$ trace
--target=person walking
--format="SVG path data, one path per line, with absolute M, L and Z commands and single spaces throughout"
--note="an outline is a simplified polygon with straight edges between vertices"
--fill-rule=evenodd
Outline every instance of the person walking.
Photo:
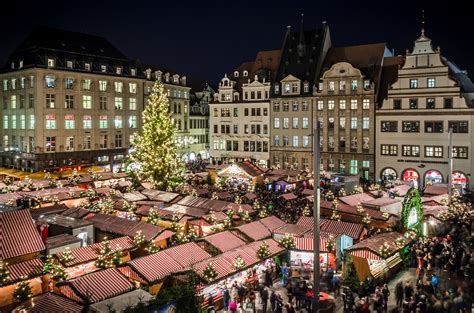
M 230 294 L 228 288 L 227 290 L 227 286 L 224 286 L 222 293 L 223 303 L 223 309 L 224 311 L 228 311 L 229 307 Z
M 382 291 L 383 301 L 383 307 L 385 311 L 387 311 L 388 305 L 388 300 L 390 295 L 390 291 L 387 284 L 384 284 Z
M 434 292 L 435 295 L 437 293 L 437 289 L 439 282 L 438 276 L 435 274 L 437 273 L 433 273 L 431 277 L 431 284 L 433 288 Z
M 395 288 L 395 292 L 396 300 L 397 307 L 401 307 L 403 303 L 403 299 L 404 293 L 403 285 L 402 281 L 400 281 L 396 284 Z
M 267 311 L 267 306 L 269 298 L 269 291 L 267 287 L 265 286 L 264 286 L 261 293 L 262 304 L 263 312 L 266 313 Z
M 272 312 L 275 312 L 276 307 L 277 297 L 275 290 L 274 289 L 271 293 L 270 300 Z

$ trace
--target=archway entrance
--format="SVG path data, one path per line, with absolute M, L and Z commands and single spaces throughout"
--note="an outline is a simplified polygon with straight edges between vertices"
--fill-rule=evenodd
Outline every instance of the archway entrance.
M 425 174 L 424 181 L 425 179 L 425 185 L 430 184 L 438 184 L 443 182 L 443 177 L 441 173 L 437 170 L 428 170 Z
M 466 175 L 463 172 L 459 171 L 453 171 L 452 174 L 452 184 L 457 185 L 461 185 L 462 188 L 465 188 L 468 184 L 468 179 Z
M 419 184 L 419 174 L 416 170 L 412 169 L 405 169 L 403 173 L 402 174 L 402 179 L 404 182 L 408 182 L 414 185 L 413 186 L 413 187 L 418 188 Z
M 389 181 L 396 180 L 398 177 L 397 173 L 395 170 L 395 169 L 387 167 L 381 171 L 381 179 L 385 181 L 387 180 Z

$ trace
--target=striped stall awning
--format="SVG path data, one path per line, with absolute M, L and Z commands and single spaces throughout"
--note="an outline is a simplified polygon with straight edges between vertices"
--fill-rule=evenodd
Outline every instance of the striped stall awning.
M 242 248 L 244 251 L 250 254 L 252 253 L 256 254 L 257 251 L 261 245 L 265 242 L 269 245 L 269 250 L 271 255 L 274 255 L 283 252 L 285 249 L 278 244 L 279 243 L 272 239 L 266 239 L 268 240 L 264 240 L 253 242 Z
M 73 256 L 73 260 L 69 262 L 64 264 L 66 267 L 70 267 L 79 264 L 95 260 L 100 256 L 100 251 L 103 246 L 103 242 L 100 242 L 87 246 L 70 250 Z M 114 239 L 109 240 L 111 250 L 114 252 L 120 249 L 125 250 L 131 250 L 134 246 L 133 242 L 129 236 L 125 236 Z M 58 254 L 58 258 L 60 259 L 63 253 L 63 252 Z
M 156 237 L 153 241 L 157 242 L 160 241 L 165 240 L 172 237 L 175 233 L 169 230 L 166 230 L 164 231 Z
M 178 272 L 183 270 L 183 266 L 176 261 L 163 250 L 157 253 L 146 256 L 139 258 L 133 260 L 128 263 L 133 271 L 139 274 L 138 276 L 146 279 L 148 283 L 154 282 L 160 280 L 174 272 Z M 134 278 L 132 273 L 123 272 L 127 277 Z M 191 254 L 193 252 L 188 252 Z
M 75 302 L 54 293 L 49 292 L 44 294 L 31 298 L 23 302 L 11 312 L 28 312 L 32 313 L 53 312 L 63 312 L 78 313 L 83 311 L 83 306 Z
M 112 269 L 101 270 L 70 281 L 69 283 L 73 290 L 77 290 L 82 295 L 87 295 L 91 303 L 99 302 L 125 293 L 134 289 L 133 285 L 116 269 Z
M 381 260 L 382 258 L 378 255 L 371 251 L 366 249 L 362 249 L 364 250 L 356 250 L 350 251 L 350 254 L 354 256 L 366 259 L 373 260 Z
M 68 285 L 63 285 L 65 286 L 60 286 L 59 289 L 60 293 L 64 295 L 66 297 L 80 303 L 81 302 L 83 302 L 83 299 L 79 297 L 73 289 Z
M 311 216 L 302 216 L 298 221 L 296 224 L 301 226 L 311 228 L 312 230 L 314 223 L 314 218 Z M 322 226 L 329 220 L 321 218 L 320 221 L 320 226 L 322 229 Z
M 116 268 L 125 276 L 134 281 L 137 281 L 141 283 L 142 284 L 147 284 L 147 283 L 142 277 L 138 275 L 138 273 L 129 266 L 125 266 L 121 267 Z
M 245 242 L 240 239 L 229 231 L 223 231 L 225 232 L 220 232 L 203 238 L 203 241 L 204 240 L 215 247 L 222 252 L 226 252 L 241 246 L 245 246 Z
M 359 239 L 363 230 L 363 225 L 361 224 L 347 222 L 331 220 L 326 220 L 326 222 L 321 225 L 321 230 L 331 233 L 336 234 L 341 234 L 346 235 L 354 239 Z
M 207 259 L 211 258 L 211 255 L 204 250 L 195 243 L 191 242 L 172 247 L 162 251 L 169 256 L 175 261 L 185 268 L 192 266 L 192 265 Z
M 300 237 L 311 230 L 311 228 L 299 225 L 293 224 L 286 224 L 274 230 L 273 231 L 274 234 L 289 235 L 296 237 Z
M 4 260 L 45 250 L 45 247 L 41 237 L 33 222 L 33 220 L 29 210 L 19 210 L 15 211 L 0 212 L 0 227 L 1 233 L 0 237 L 1 242 L 0 255 L 0 260 Z
M 300 238 L 294 238 L 295 240 L 295 250 L 308 251 L 313 251 L 313 238 L 309 237 L 304 237 Z M 324 238 L 320 237 L 320 251 L 323 252 L 327 252 L 327 238 Z
M 10 281 L 16 281 L 21 279 L 24 277 L 29 277 L 40 276 L 43 271 L 43 262 L 39 259 L 34 259 L 18 263 L 7 266 L 10 273 Z
M 223 254 L 222 257 L 223 257 L 232 265 L 234 261 L 237 257 L 241 257 L 244 261 L 246 265 L 247 266 L 258 263 L 260 260 L 253 251 L 246 251 L 244 246 L 244 248 L 240 249 L 236 249 Z
M 250 223 L 239 226 L 237 229 L 249 237 L 254 240 L 259 240 L 270 237 L 271 233 L 268 228 L 267 228 L 259 221 L 255 221 Z
M 236 271 L 233 266 L 233 263 L 228 261 L 228 260 L 221 256 L 220 256 L 198 263 L 193 266 L 195 272 L 200 276 L 204 278 L 204 271 L 206 267 L 211 263 L 216 272 L 217 276 L 212 281 L 218 280 L 231 274 Z

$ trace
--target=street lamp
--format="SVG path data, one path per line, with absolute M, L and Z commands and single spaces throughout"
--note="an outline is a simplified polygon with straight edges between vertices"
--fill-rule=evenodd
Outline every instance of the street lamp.
M 314 313 L 318 312 L 319 306 L 319 293 L 320 287 L 319 283 L 320 267 L 319 259 L 320 251 L 320 243 L 319 239 L 320 235 L 320 229 L 319 225 L 320 215 L 320 126 L 318 120 L 316 127 L 313 131 L 313 161 L 314 183 L 313 219 L 313 300 L 312 298 L 313 304 L 312 309 Z

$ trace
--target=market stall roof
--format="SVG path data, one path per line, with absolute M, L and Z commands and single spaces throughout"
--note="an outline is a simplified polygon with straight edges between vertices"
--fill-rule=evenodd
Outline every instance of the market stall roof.
M 229 203 L 227 207 L 226 206 L 225 211 L 230 210 L 240 211 L 238 210 L 241 209 L 248 212 L 250 214 L 254 213 L 255 211 L 251 205 L 247 204 L 237 204 L 233 202 L 227 202 Z
M 299 225 L 311 228 L 312 229 L 314 224 L 314 220 L 312 216 L 303 216 L 301 217 L 300 217 L 296 224 Z M 321 218 L 320 219 L 320 227 L 322 227 L 322 225 L 328 221 L 327 219 Z
M 53 215 L 49 215 L 38 217 L 38 221 L 44 223 L 52 225 L 58 225 L 66 228 L 73 229 L 88 226 L 93 224 L 91 221 L 79 219 L 57 214 L 51 214 Z
M 371 196 L 365 193 L 360 193 L 362 194 L 355 194 L 342 197 L 339 197 L 338 200 L 350 206 L 356 206 L 359 204 L 357 203 L 362 203 L 373 200 L 375 199 Z
M 390 189 L 389 191 L 396 193 L 397 196 L 404 197 L 408 191 L 409 190 L 412 188 L 411 186 L 406 184 L 401 184 L 403 185 L 396 186 Z
M 389 245 L 390 255 L 392 255 L 401 249 L 394 243 L 397 238 L 404 238 L 405 245 L 409 241 L 407 238 L 403 237 L 401 233 L 395 232 L 390 232 L 388 233 L 381 233 L 368 238 L 364 240 L 359 242 L 352 246 L 347 248 L 347 250 L 350 254 L 361 257 L 363 254 L 365 258 L 366 252 L 358 252 L 356 251 L 365 250 L 371 253 L 369 257 L 372 257 L 376 259 L 381 259 L 380 249 L 385 242 Z M 376 255 L 379 258 L 375 258 Z
M 162 210 L 164 210 L 177 213 L 194 217 L 200 217 L 204 216 L 209 212 L 205 209 L 199 208 L 197 207 L 187 206 L 179 204 L 174 204 L 164 209 Z
M 143 200 L 147 200 L 148 198 L 144 195 L 137 191 L 133 191 L 135 192 L 123 193 L 122 195 L 123 199 L 124 199 L 130 202 L 134 202 Z
M 441 195 L 448 194 L 448 186 L 444 184 L 440 185 L 440 184 L 436 185 L 428 185 L 425 187 L 424 194 L 425 196 L 434 195 Z
M 251 179 L 260 175 L 264 173 L 262 169 L 247 161 L 239 162 L 231 164 L 222 169 L 217 171 L 217 175 L 220 177 L 224 176 L 235 177 L 239 177 L 237 176 L 248 178 L 246 179 Z
M 127 293 L 105 300 L 94 304 L 89 307 L 90 312 L 124 312 L 127 308 L 134 307 L 140 303 L 145 303 L 145 304 L 154 298 L 151 294 L 142 289 L 137 289 Z
M 135 259 L 127 263 L 127 265 L 118 269 L 128 277 L 141 281 L 141 280 L 145 280 L 148 284 L 156 282 L 174 273 L 182 271 L 184 267 L 165 252 L 165 249 L 154 254 Z
M 162 233 L 157 236 L 154 240 L 156 241 L 160 241 L 165 240 L 169 238 L 170 238 L 176 234 L 172 231 L 168 230 L 164 230 Z
M 237 229 L 249 237 L 254 240 L 259 240 L 270 237 L 271 233 L 269 229 L 264 226 L 260 221 L 255 221 L 250 223 L 241 225 L 242 226 L 237 227 Z
M 165 203 L 169 203 L 171 202 L 179 196 L 179 194 L 175 193 L 168 192 L 152 189 L 146 189 L 141 191 L 141 193 L 147 197 L 149 199 L 155 201 L 159 201 Z
M 84 306 L 79 304 L 64 297 L 51 292 L 49 292 L 33 297 L 21 303 L 16 307 L 12 311 L 12 313 L 17 313 L 26 312 L 33 313 L 56 312 L 82 312 Z
M 138 215 L 147 216 L 149 216 L 150 212 L 152 208 L 158 215 L 159 216 L 166 219 L 171 217 L 173 216 L 173 212 L 165 209 L 161 209 L 158 207 L 146 205 L 142 205 L 137 208 L 137 209 L 135 213 Z M 178 214 L 179 217 L 182 217 L 183 214 Z
M 314 197 L 314 190 L 312 189 L 304 189 L 302 192 L 303 195 L 313 195 Z
M 195 207 L 207 210 L 211 209 L 217 212 L 226 210 L 230 202 L 226 201 L 209 199 L 205 198 L 189 196 L 186 196 L 177 203 L 177 204 L 185 206 Z
M 133 221 L 122 218 L 115 216 L 103 214 L 97 214 L 88 218 L 89 221 L 93 222 L 95 227 L 102 231 L 116 234 L 126 236 L 135 237 L 138 231 L 141 231 L 147 241 L 153 240 L 156 237 L 165 229 L 161 227 L 147 223 Z
M 362 216 L 362 214 L 358 212 L 355 206 L 350 206 L 346 204 L 342 203 L 339 203 L 338 208 L 340 212 L 349 214 Z M 366 208 L 364 208 L 366 213 L 372 218 L 385 221 L 389 219 L 385 217 L 384 217 L 382 211 Z M 332 208 L 333 202 L 331 201 L 321 200 L 320 204 L 321 208 L 332 210 Z
M 91 213 L 89 210 L 83 208 L 77 207 L 75 208 L 71 208 L 61 213 L 61 215 L 80 219 Z
M 289 201 L 294 200 L 298 198 L 294 193 L 288 193 L 280 195 L 280 198 L 282 198 L 287 201 Z
M 42 215 L 60 214 L 69 209 L 68 208 L 68 207 L 63 204 L 55 204 L 57 205 L 53 205 L 39 208 L 31 209 L 30 212 L 33 218 L 36 219 Z
M 364 206 L 367 206 L 379 208 L 383 208 L 383 207 L 397 203 L 401 203 L 402 200 L 396 198 L 394 199 L 386 197 L 380 197 L 382 198 L 370 199 L 372 200 L 362 202 L 363 207 Z
M 432 205 L 440 205 L 448 201 L 449 197 L 448 194 L 441 194 L 443 195 L 439 195 L 427 197 L 423 196 L 422 198 L 422 202 L 423 204 L 428 203 L 432 203 Z
M 25 277 L 32 277 L 41 276 L 43 273 L 43 262 L 39 259 L 33 259 L 10 265 L 6 266 L 10 273 L 10 279 L 13 283 Z
M 197 189 L 196 192 L 199 197 L 205 195 L 206 195 L 210 192 L 209 191 L 208 189 Z
M 439 215 L 449 209 L 448 208 L 447 206 L 423 206 L 423 216 L 427 216 L 427 217 L 431 216 L 439 220 L 439 221 L 443 221 Z
M 68 234 L 59 234 L 61 235 L 50 236 L 46 239 L 45 244 L 46 248 L 49 249 L 53 249 L 59 247 L 70 245 L 76 243 L 82 243 L 81 239 L 75 236 Z
M 228 218 L 228 216 L 223 212 L 215 212 L 214 215 L 215 218 L 217 223 L 223 222 L 224 220 Z M 208 215 L 203 216 L 203 219 L 208 220 L 210 220 L 209 219 L 211 215 L 210 214 L 206 214 Z
M 270 216 L 260 219 L 259 221 L 266 227 L 271 231 L 272 231 L 286 224 L 286 223 L 277 217 L 273 215 L 270 215 Z
M 186 243 L 163 250 L 166 254 L 172 258 L 183 267 L 191 267 L 192 265 L 211 257 L 212 256 L 203 249 L 193 242 Z
M 40 235 L 35 226 L 29 210 L 20 210 L 16 211 L 12 211 L 0 212 L 0 227 L 1 239 L 0 260 L 4 260 L 45 250 L 45 247 Z
M 251 192 L 248 192 L 242 197 L 247 199 L 249 200 L 253 200 L 257 198 L 257 195 Z
M 218 198 L 221 200 L 228 200 L 232 198 L 232 196 L 229 192 L 225 191 L 221 192 L 218 193 Z
M 302 237 L 303 235 L 311 230 L 311 228 L 295 224 L 286 224 L 272 231 L 274 233 L 272 234 L 290 235 L 294 237 Z
M 69 281 L 59 287 L 60 292 L 69 298 L 76 299 L 84 303 L 88 300 L 92 304 L 126 293 L 134 289 L 134 286 L 116 269 L 111 268 L 91 273 Z
M 245 245 L 245 242 L 240 239 L 239 238 L 228 231 L 223 231 L 225 232 L 221 232 L 208 236 L 207 236 L 202 239 L 215 247 L 222 252 L 226 252 L 231 250 Z
M 69 262 L 62 264 L 69 267 L 88 262 L 95 260 L 101 255 L 100 251 L 104 246 L 103 242 L 102 242 L 70 250 L 72 255 L 74 258 Z M 126 236 L 109 240 L 110 247 L 112 252 L 114 252 L 120 249 L 125 250 L 129 250 L 134 248 L 134 244 L 130 237 Z M 57 256 L 59 260 L 64 253 L 64 252 L 60 252 Z
M 340 235 L 346 235 L 354 239 L 358 239 L 361 237 L 364 227 L 362 224 L 357 223 L 353 223 L 341 221 L 331 220 L 326 220 L 326 222 L 321 225 L 321 230 L 330 233 Z
M 295 246 L 294 250 L 309 251 L 313 251 L 313 246 L 314 242 L 313 237 L 313 231 L 306 233 L 304 237 L 295 237 L 294 240 Z M 331 234 L 321 231 L 320 234 L 320 251 L 323 252 L 329 252 L 327 247 L 328 241 L 329 238 Z M 334 239 L 337 239 L 338 236 L 335 236 Z

